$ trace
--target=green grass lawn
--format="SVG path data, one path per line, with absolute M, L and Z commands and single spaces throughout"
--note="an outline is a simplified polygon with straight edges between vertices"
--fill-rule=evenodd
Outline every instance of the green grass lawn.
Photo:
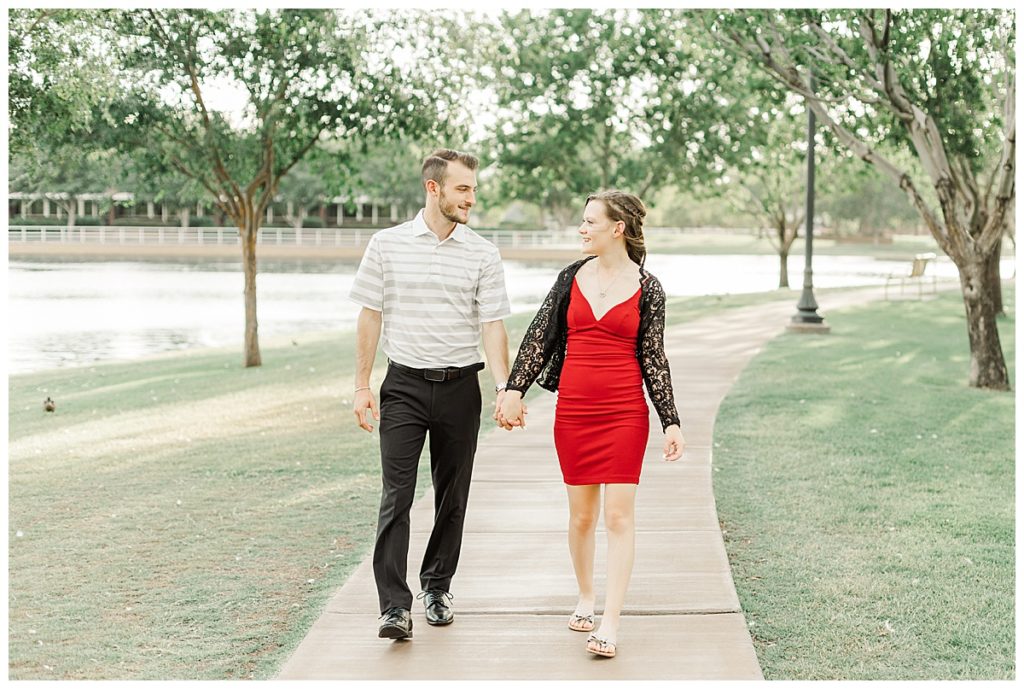
M 776 255 L 767 238 L 759 238 L 754 234 L 728 234 L 695 232 L 664 234 L 655 230 L 650 232 L 646 238 L 648 249 L 653 253 L 715 254 L 741 254 Z M 909 261 L 918 253 L 933 252 L 940 256 L 944 255 L 930 235 L 908 235 L 894 235 L 891 243 L 886 244 L 858 243 L 840 243 L 835 240 L 815 238 L 813 249 L 816 255 L 835 255 L 866 256 L 887 260 Z M 805 251 L 802 233 L 790 248 L 790 257 L 802 257 Z M 1002 257 L 1014 256 L 1014 246 L 1008 239 L 1004 239 Z M 798 275 L 793 284 L 800 284 Z
M 829 313 L 830 336 L 784 335 L 771 342 L 750 364 L 722 404 L 715 427 L 714 490 L 737 589 L 766 679 L 1014 679 L 1014 565 L 1014 394 L 967 388 L 968 356 L 963 304 L 958 293 L 947 293 L 934 300 L 881 303 Z M 1013 288 L 1004 290 L 1008 317 L 999 321 L 1000 334 L 1013 381 L 1014 341 Z
M 361 559 L 375 524 L 371 517 L 379 492 L 373 437 L 347 428 L 352 352 L 351 338 L 300 338 L 300 345 L 265 349 L 265 366 L 243 370 L 239 351 L 165 356 L 143 362 L 107 365 L 12 377 L 10 383 L 9 562 L 10 670 L 11 678 L 222 678 L 267 676 L 283 648 L 294 643 L 318 612 L 312 607 Z M 40 403 L 48 394 L 58 402 L 56 414 L 44 414 Z
M 372 548 L 379 497 L 379 451 L 376 437 L 357 429 L 351 414 L 354 350 L 352 333 L 309 335 L 263 344 L 263 367 L 242 369 L 239 348 L 162 355 L 147 360 L 12 376 L 9 381 L 9 673 L 15 679 L 112 678 L 218 679 L 272 676 L 322 610 L 328 598 Z M 721 309 L 796 297 L 795 291 L 676 300 L 669 302 L 669 323 L 683 322 Z M 506 321 L 512 343 L 518 343 L 532 314 L 521 314 Z M 486 400 L 493 399 L 489 371 L 480 377 Z M 430 483 L 427 461 L 421 463 L 420 492 Z M 41 410 L 47 395 L 58 403 L 54 415 Z M 374 386 L 382 380 L 384 358 L 379 354 Z M 366 600 L 366 614 L 376 615 L 376 600 Z M 485 404 L 483 433 L 493 427 Z

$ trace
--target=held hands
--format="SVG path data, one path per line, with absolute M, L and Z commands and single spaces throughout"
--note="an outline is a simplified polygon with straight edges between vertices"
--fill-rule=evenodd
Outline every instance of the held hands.
M 371 411 L 374 419 L 379 421 L 380 417 L 378 406 L 373 394 L 368 388 L 355 393 L 354 402 L 354 413 L 359 427 L 369 432 L 373 432 L 373 426 L 369 424 L 366 418 L 365 412 L 368 407 Z
M 681 456 L 685 447 L 685 440 L 678 425 L 672 425 L 665 429 L 665 440 L 663 454 L 663 458 L 667 461 L 675 461 Z
M 494 417 L 498 424 L 506 430 L 511 431 L 516 425 L 525 429 L 525 417 L 527 413 L 526 405 L 522 401 L 522 393 L 516 390 L 502 392 L 498 398 Z
M 501 408 L 506 392 L 504 389 L 497 392 L 494 410 L 492 416 L 496 423 L 507 430 L 511 430 L 511 426 L 506 422 L 501 414 Z

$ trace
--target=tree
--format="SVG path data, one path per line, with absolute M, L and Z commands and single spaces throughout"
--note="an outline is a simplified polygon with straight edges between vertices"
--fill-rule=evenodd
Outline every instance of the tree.
M 1001 282 L 1000 265 L 1002 254 L 1002 242 L 1000 242 L 997 248 L 997 255 L 989 264 L 989 278 L 990 283 L 998 285 L 1000 289 L 994 289 L 995 299 L 994 307 L 998 316 L 1005 316 L 1002 297 Z M 1016 252 L 1015 235 L 1015 206 L 1008 211 L 1008 221 L 1003 235 L 1011 242 L 1015 255 Z M 1013 278 L 1016 278 L 1016 269 L 1014 268 Z
M 887 230 L 895 230 L 920 224 L 920 216 L 908 201 L 906 195 L 874 166 L 864 165 L 856 159 L 850 159 L 837 166 L 830 176 L 831 182 L 828 192 L 821 195 L 816 203 L 817 210 L 835 226 L 837 234 L 855 234 L 862 237 L 872 237 L 877 244 Z M 904 149 L 886 150 L 884 155 L 906 169 L 917 171 L 916 161 Z M 846 223 L 855 229 L 843 231 L 841 223 Z
M 687 184 L 709 173 L 711 160 L 734 142 L 720 136 L 720 117 L 727 106 L 718 95 L 724 75 L 713 69 L 701 74 L 694 67 L 701 47 L 680 37 L 688 17 L 676 12 L 660 10 L 630 11 L 557 10 L 543 13 L 523 12 L 503 14 L 493 31 L 492 46 L 480 75 L 495 91 L 499 111 L 492 154 L 500 170 L 503 190 L 507 196 L 537 203 L 548 209 L 564 227 L 576 216 L 587 193 L 602 188 L 621 187 L 642 197 L 671 181 Z
M 352 187 L 374 198 L 398 204 L 402 207 L 417 208 L 423 204 L 425 194 L 421 177 L 421 166 L 424 158 L 437 145 L 414 140 L 408 136 L 391 140 L 365 141 L 364 149 L 351 154 Z
M 146 166 L 144 160 L 130 156 L 123 168 L 124 172 L 121 181 L 121 188 L 132 191 L 136 202 L 144 200 L 174 207 L 182 229 L 189 228 L 192 209 L 208 198 L 208 193 L 197 180 L 182 175 L 173 170 L 155 170 Z
M 51 9 L 13 9 L 8 12 L 9 184 L 12 190 L 40 194 L 66 212 L 68 229 L 75 227 L 81 196 L 107 192 L 114 184 L 123 163 L 113 148 L 90 138 L 87 134 L 97 121 L 107 116 L 107 107 L 116 91 L 116 71 L 112 57 L 105 44 L 87 39 L 97 21 L 98 13 L 90 10 Z
M 38 141 L 32 148 L 22 146 L 20 155 L 12 158 L 9 173 L 9 184 L 12 190 L 40 195 L 54 203 L 65 212 L 67 220 L 66 224 L 69 233 L 76 227 L 79 203 L 85 198 L 100 194 L 107 196 L 120 179 L 123 161 L 115 151 L 77 144 L 57 144 L 43 147 Z M 100 205 L 106 205 L 110 201 L 103 201 Z
M 722 179 L 715 180 L 715 189 L 730 188 L 735 180 L 739 187 L 731 195 L 735 204 L 770 230 L 766 236 L 779 258 L 779 288 L 789 288 L 788 256 L 805 218 L 807 174 L 807 146 L 804 107 L 776 90 L 758 74 L 749 74 L 743 79 L 734 71 L 736 78 L 730 90 L 734 98 L 746 103 L 745 146 L 732 155 L 730 174 Z M 736 65 L 734 70 L 743 70 L 743 65 Z
M 279 185 L 279 197 L 290 204 L 291 213 L 285 213 L 285 219 L 292 225 L 296 232 L 300 232 L 309 209 L 313 206 L 324 202 L 329 195 L 328 183 L 321 166 L 316 165 L 312 160 L 303 160 L 298 163 L 289 174 L 282 179 Z
M 755 177 L 748 168 L 736 173 L 741 176 L 739 199 L 736 203 L 739 209 L 748 214 L 767 227 L 769 232 L 765 235 L 779 258 L 779 288 L 789 288 L 788 259 L 793 244 L 799 235 L 799 231 L 805 215 L 806 163 L 803 167 L 790 161 L 788 165 L 762 169 Z
M 117 89 L 115 74 L 110 54 L 103 43 L 89 40 L 97 21 L 96 11 L 61 9 L 10 9 L 8 13 L 8 117 L 9 149 L 12 154 L 27 154 L 49 141 L 69 144 L 69 137 L 86 135 L 96 117 L 103 115 L 103 105 L 111 100 Z
M 383 22 L 372 13 L 349 14 L 318 10 L 223 11 L 176 10 L 143 10 L 110 13 L 119 36 L 120 55 L 133 87 L 119 105 L 113 135 L 122 145 L 145 157 L 151 170 L 172 169 L 204 186 L 214 205 L 236 224 L 241 240 L 244 275 L 245 327 L 245 366 L 260 366 L 256 311 L 256 240 L 266 209 L 277 193 L 281 181 L 318 143 L 331 137 L 392 136 L 404 131 L 431 131 L 439 128 L 438 110 L 448 101 L 436 82 L 416 80 L 416 64 L 406 70 L 385 58 L 393 40 L 410 23 L 394 14 Z M 215 83 L 242 85 L 244 108 L 236 122 L 228 112 L 217 111 L 211 101 Z
M 958 267 L 965 308 L 971 357 L 969 385 L 1008 391 L 1009 379 L 997 329 L 995 286 L 991 277 L 1014 196 L 1015 144 L 1015 72 L 1013 60 L 1015 37 L 1012 12 L 988 10 L 884 10 L 766 11 L 705 12 L 707 34 L 720 39 L 794 92 L 803 95 L 819 120 L 846 148 L 890 177 L 906 194 L 942 249 Z M 884 141 L 908 147 L 915 153 L 928 180 L 924 181 L 885 156 L 877 146 Z M 924 184 L 932 185 L 937 203 L 931 204 L 921 190 Z M 811 72 L 820 85 L 814 92 L 808 87 Z

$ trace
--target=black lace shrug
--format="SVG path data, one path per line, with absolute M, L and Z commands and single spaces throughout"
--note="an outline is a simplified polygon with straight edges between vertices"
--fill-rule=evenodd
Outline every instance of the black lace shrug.
M 551 391 L 557 390 L 565 355 L 568 334 L 567 317 L 572 284 L 576 274 L 582 265 L 596 257 L 588 257 L 569 265 L 561 271 L 524 337 L 507 382 L 507 390 L 518 390 L 524 395 L 535 380 L 542 387 Z M 637 341 L 637 356 L 650 398 L 659 416 L 663 429 L 680 422 L 674 402 L 669 364 L 664 348 L 665 310 L 665 294 L 659 280 L 641 267 L 640 323 Z

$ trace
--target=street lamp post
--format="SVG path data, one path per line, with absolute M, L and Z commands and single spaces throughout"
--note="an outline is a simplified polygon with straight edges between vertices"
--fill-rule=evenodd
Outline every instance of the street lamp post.
M 817 313 L 818 306 L 813 293 L 813 274 L 812 267 L 815 187 L 815 159 L 814 155 L 815 139 L 815 114 L 808 103 L 808 153 L 805 244 L 805 268 L 802 294 L 797 306 L 797 312 L 786 329 L 798 332 L 828 333 L 831 328 L 824 323 L 824 318 Z M 812 73 L 809 82 L 810 92 L 814 93 L 815 81 Z

